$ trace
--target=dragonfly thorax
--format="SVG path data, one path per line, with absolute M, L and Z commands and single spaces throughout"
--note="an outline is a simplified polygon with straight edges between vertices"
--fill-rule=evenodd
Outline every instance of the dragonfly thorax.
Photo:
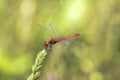
M 47 46 L 56 44 L 58 41 L 57 40 L 52 38 L 53 39 L 48 40 L 50 41 L 45 41 L 44 43 L 44 47 L 45 45 L 47 48 Z

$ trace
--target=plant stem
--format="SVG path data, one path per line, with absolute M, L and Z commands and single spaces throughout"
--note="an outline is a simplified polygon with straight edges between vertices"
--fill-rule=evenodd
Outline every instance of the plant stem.
M 32 72 L 27 79 L 28 80 L 36 80 L 40 77 L 41 71 L 42 66 L 45 60 L 50 54 L 52 50 L 52 46 L 49 46 L 45 48 L 39 52 L 35 61 L 35 63 L 32 67 Z

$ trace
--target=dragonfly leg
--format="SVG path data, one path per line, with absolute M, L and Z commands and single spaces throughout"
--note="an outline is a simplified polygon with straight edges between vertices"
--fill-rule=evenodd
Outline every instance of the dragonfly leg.
M 51 52 L 52 50 L 52 44 L 47 44 L 49 45 L 45 47 L 46 50 Z

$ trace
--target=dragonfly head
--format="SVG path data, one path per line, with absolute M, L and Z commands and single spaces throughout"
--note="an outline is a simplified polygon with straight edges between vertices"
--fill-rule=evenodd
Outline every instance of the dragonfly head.
M 49 41 L 45 41 L 44 44 L 45 47 L 47 47 L 49 43 L 47 42 Z

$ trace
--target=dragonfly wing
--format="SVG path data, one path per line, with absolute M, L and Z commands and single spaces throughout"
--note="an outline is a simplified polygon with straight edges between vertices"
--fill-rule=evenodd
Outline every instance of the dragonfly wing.
M 68 45 L 70 44 L 70 41 L 69 40 L 65 40 L 60 42 L 63 44 Z
M 50 35 L 52 38 L 54 35 L 50 28 L 49 27 L 44 25 L 45 24 L 39 23 L 38 23 L 43 30 L 44 30 L 46 34 Z
M 61 32 L 54 24 L 55 23 L 50 23 L 50 25 L 49 23 L 50 27 L 54 34 L 55 34 L 60 37 L 62 37 L 62 33 Z
M 81 34 L 71 34 L 73 35 L 66 36 L 62 38 L 56 38 L 56 41 L 62 42 L 64 44 L 74 43 L 76 41 L 72 39 L 75 39 L 73 37 L 79 36 Z
M 38 23 L 39 26 L 40 24 L 40 27 L 44 30 L 45 30 L 49 31 L 47 27 L 43 24 L 42 23 Z
M 75 39 L 67 39 L 69 40 L 65 40 L 61 41 L 61 43 L 67 45 L 71 44 L 75 44 L 79 42 Z

